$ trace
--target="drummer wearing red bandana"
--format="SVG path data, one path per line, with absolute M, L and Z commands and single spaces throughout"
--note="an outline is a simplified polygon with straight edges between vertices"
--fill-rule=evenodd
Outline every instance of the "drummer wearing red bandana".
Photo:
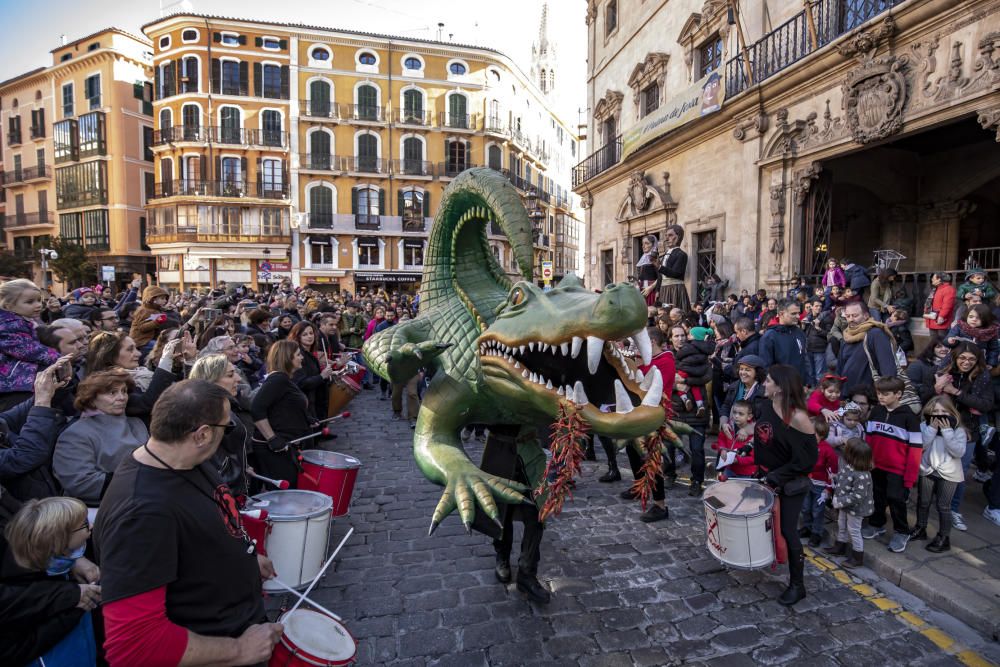
M 283 630 L 281 624 L 266 623 L 262 595 L 262 580 L 276 575 L 268 558 L 256 555 L 252 543 L 243 529 L 232 494 L 207 462 L 215 452 L 230 422 L 229 394 L 222 388 L 201 380 L 187 380 L 172 386 L 160 396 L 152 412 L 149 441 L 120 463 L 102 500 L 94 530 L 94 545 L 102 571 L 106 657 L 111 667 L 162 667 L 212 665 L 261 665 L 267 662 Z

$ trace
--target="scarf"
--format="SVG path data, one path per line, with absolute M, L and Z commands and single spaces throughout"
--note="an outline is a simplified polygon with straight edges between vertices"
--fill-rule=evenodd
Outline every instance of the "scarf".
M 653 262 L 650 257 L 651 253 L 644 253 L 636 264 L 636 268 L 646 265 L 650 265 L 654 263 Z
M 1000 333 L 1000 324 L 995 323 L 988 327 L 972 327 L 965 321 L 959 321 L 958 326 L 964 337 L 972 338 L 978 343 L 987 343 L 997 338 Z
M 843 330 L 844 342 L 850 344 L 859 343 L 863 341 L 868 331 L 875 328 L 881 329 L 890 339 L 894 343 L 895 339 L 889 327 L 883 323 L 873 320 L 869 320 L 856 326 L 847 328 Z

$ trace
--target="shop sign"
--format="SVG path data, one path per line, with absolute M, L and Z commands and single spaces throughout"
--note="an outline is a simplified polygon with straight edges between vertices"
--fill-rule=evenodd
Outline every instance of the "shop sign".
M 674 97 L 661 107 L 648 115 L 622 134 L 622 160 L 650 141 L 659 137 L 693 120 L 717 111 L 721 108 L 725 94 L 725 86 L 720 72 L 717 68 Z
M 373 273 L 357 272 L 353 276 L 356 283 L 364 282 L 385 283 L 417 283 L 420 279 L 422 274 L 416 273 Z

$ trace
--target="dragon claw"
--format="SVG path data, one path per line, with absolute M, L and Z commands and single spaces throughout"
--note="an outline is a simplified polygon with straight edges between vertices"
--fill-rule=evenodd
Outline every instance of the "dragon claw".
M 430 527 L 428 533 L 428 537 L 432 536 L 435 531 L 436 531 L 440 524 L 440 522 L 436 520 L 435 520 L 431 522 Z

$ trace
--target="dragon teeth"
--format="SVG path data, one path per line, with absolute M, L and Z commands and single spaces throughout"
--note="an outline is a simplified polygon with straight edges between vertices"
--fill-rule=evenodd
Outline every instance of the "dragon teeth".
M 541 352 L 545 352 L 548 348 L 548 344 L 543 342 L 539 343 L 539 351 Z
M 634 376 L 634 380 L 635 382 L 640 384 L 642 383 L 644 379 L 644 375 L 642 371 L 640 369 L 636 369 Z
M 583 405 L 590 403 L 581 381 L 577 381 L 574 386 L 573 391 L 574 392 L 573 399 L 576 404 Z
M 517 361 L 514 361 L 514 368 L 516 369 L 520 369 L 521 367 Z
M 633 335 L 633 339 L 635 342 L 644 365 L 650 364 L 652 359 L 652 347 L 650 338 L 648 332 L 644 327 Z
M 538 378 L 537 374 L 532 372 L 529 377 L 532 382 L 538 382 Z
M 533 352 L 534 352 L 535 347 L 535 343 L 534 342 L 530 342 L 528 346 L 530 351 Z
M 591 375 L 596 373 L 603 352 L 604 344 L 604 340 L 598 337 L 588 336 L 587 341 L 588 368 Z
M 583 339 L 577 336 L 573 336 L 571 346 L 571 357 L 575 359 L 578 356 L 583 344 Z
M 526 368 L 522 373 L 522 377 L 526 379 L 527 379 L 530 377 L 529 372 Z
M 553 385 L 550 379 L 546 383 L 546 389 L 551 390 L 553 389 Z
M 518 349 L 519 349 L 519 353 L 523 355 L 525 351 L 525 345 L 521 345 Z
M 562 396 L 566 395 L 565 394 L 564 387 L 560 386 L 557 391 L 557 395 Z
M 563 342 L 560 346 L 560 350 L 563 356 L 567 356 L 569 353 L 569 343 Z
M 652 367 L 650 375 L 652 379 L 648 390 L 641 403 L 642 406 L 656 407 L 660 405 L 662 399 L 663 387 L 663 378 L 658 368 Z
M 614 382 L 614 387 L 616 402 L 615 412 L 619 414 L 626 414 L 630 412 L 634 409 L 625 387 L 620 380 L 616 379 Z
M 640 384 L 640 388 L 644 391 L 648 391 L 652 383 L 652 371 L 650 374 L 644 377 Z

